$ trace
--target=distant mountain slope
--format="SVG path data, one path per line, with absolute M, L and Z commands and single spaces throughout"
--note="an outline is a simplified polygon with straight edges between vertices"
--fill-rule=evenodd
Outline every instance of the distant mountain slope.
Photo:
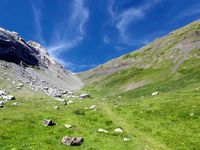
M 79 89 L 84 85 L 79 78 L 68 70 L 65 70 L 64 67 L 52 58 L 51 58 L 46 49 L 39 44 L 35 42 L 31 41 L 27 42 L 20 37 L 18 33 L 9 31 L 4 29 L 0 28 L 0 74 L 5 76 L 14 82 L 21 82 L 30 85 L 32 89 L 44 91 L 49 94 L 52 95 L 56 93 L 59 93 L 65 90 L 74 90 Z
M 97 88 L 100 87 L 109 88 L 113 88 L 113 90 L 128 91 L 149 84 L 161 81 L 162 80 L 166 80 L 168 77 L 173 76 L 172 78 L 179 78 L 184 75 L 187 71 L 192 74 L 200 65 L 200 21 L 196 21 L 182 28 L 177 30 L 170 33 L 164 37 L 157 39 L 151 43 L 138 50 L 120 57 L 112 60 L 91 70 L 84 72 L 79 75 L 87 85 L 92 85 Z

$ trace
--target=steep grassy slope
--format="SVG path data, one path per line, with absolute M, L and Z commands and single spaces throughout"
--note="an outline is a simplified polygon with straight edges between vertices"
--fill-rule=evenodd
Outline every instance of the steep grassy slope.
M 138 50 L 120 57 L 89 71 L 80 74 L 80 77 L 84 80 L 87 85 L 84 90 L 88 91 L 100 99 L 106 99 L 104 102 L 109 111 L 108 111 L 112 119 L 119 123 L 131 133 L 136 136 L 134 138 L 140 141 L 143 140 L 147 142 L 146 144 L 149 149 L 175 149 L 196 150 L 200 148 L 199 142 L 200 136 L 199 132 L 200 126 L 198 122 L 200 121 L 200 89 L 200 21 L 197 21 L 185 27 L 173 32 L 162 38 L 158 39 L 146 46 Z M 158 91 L 161 93 L 156 96 L 151 96 L 154 91 Z M 123 118 L 120 120 L 117 118 Z
M 89 71 L 81 73 L 80 76 L 85 82 L 89 84 L 98 85 L 97 88 L 100 86 L 104 86 L 104 90 L 106 87 L 111 88 L 113 87 L 116 90 L 122 90 L 126 91 L 140 87 L 144 85 L 156 82 L 166 79 L 170 76 L 179 76 L 181 73 L 178 71 L 182 68 L 189 70 L 197 67 L 200 65 L 199 61 L 200 55 L 199 48 L 200 50 L 200 21 L 196 21 L 189 25 L 176 31 L 172 32 L 166 36 L 160 39 L 158 39 L 144 47 L 138 50 L 120 57 Z M 186 67 L 182 64 L 186 61 L 196 62 Z

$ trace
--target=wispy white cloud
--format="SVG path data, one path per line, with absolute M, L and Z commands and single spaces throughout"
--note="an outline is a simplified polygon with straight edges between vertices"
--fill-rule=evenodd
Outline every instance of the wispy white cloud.
M 82 41 L 85 35 L 85 27 L 87 20 L 88 22 L 89 14 L 89 9 L 86 8 L 83 0 L 73 0 L 73 2 L 71 6 L 71 13 L 69 18 L 64 20 L 63 22 L 64 30 L 62 27 L 60 31 L 59 28 L 61 27 L 56 27 L 56 29 L 52 37 L 56 37 L 56 39 L 52 38 L 52 43 L 48 46 L 49 52 L 54 55 L 56 55 L 60 53 L 60 52 L 67 51 L 76 46 Z
M 37 1 L 37 3 L 35 3 L 32 1 L 31 0 L 31 5 L 33 12 L 34 19 L 35 23 L 36 35 L 37 40 L 40 41 L 41 44 L 45 44 L 45 41 L 42 34 L 42 26 L 41 22 L 42 20 L 41 5 L 42 5 L 41 1 Z
M 124 43 L 128 45 L 132 45 L 133 41 L 133 39 L 129 36 L 128 29 L 129 26 L 135 23 L 141 19 L 145 17 L 146 13 L 154 7 L 157 3 L 161 1 L 162 0 L 149 0 L 144 3 L 138 7 L 132 7 L 123 11 L 119 13 L 120 12 L 116 12 L 113 10 L 114 4 L 114 0 L 112 0 L 112 2 L 109 7 L 108 10 L 113 21 L 115 26 L 119 33 L 120 37 L 120 38 L 122 41 Z
M 110 43 L 110 39 L 108 35 L 105 35 L 103 39 L 103 40 L 105 44 L 109 44 Z
M 39 41 L 39 42 L 45 46 L 50 54 L 58 61 L 64 65 L 69 66 L 70 63 L 61 59 L 59 55 L 62 52 L 66 52 L 75 47 L 84 39 L 85 33 L 86 24 L 89 18 L 89 9 L 85 7 L 84 0 L 72 0 L 72 4 L 69 6 L 71 7 L 66 9 L 70 11 L 70 16 L 68 17 L 67 15 L 63 17 L 63 19 L 60 24 L 55 25 L 55 30 L 56 31 L 52 32 L 51 40 L 48 45 L 47 42 L 46 43 L 42 35 L 43 32 L 42 23 L 43 16 L 42 15 L 41 2 L 39 1 L 31 2 L 33 13 L 35 23 L 36 33 L 36 37 Z

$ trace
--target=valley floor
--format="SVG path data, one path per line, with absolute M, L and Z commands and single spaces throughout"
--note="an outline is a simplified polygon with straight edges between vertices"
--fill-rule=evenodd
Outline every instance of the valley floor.
M 130 96 L 126 94 L 111 96 L 98 95 L 98 93 L 94 92 L 91 98 L 82 100 L 76 99 L 72 99 L 74 103 L 66 105 L 42 94 L 43 93 L 32 93 L 27 87 L 23 87 L 21 90 L 11 89 L 9 92 L 16 96 L 16 100 L 6 103 L 5 107 L 0 109 L 0 149 L 2 150 L 13 149 L 11 150 L 44 149 L 53 150 L 64 149 L 109 150 L 113 149 L 118 150 L 198 150 L 200 147 L 200 98 L 199 83 L 190 87 L 184 88 L 180 90 L 176 90 L 169 92 L 162 92 L 156 96 L 147 95 L 138 97 Z M 61 140 L 65 135 L 72 136 L 82 136 L 84 139 L 84 143 L 78 147 L 71 147 L 62 144 Z M 52 119 L 58 125 L 50 127 L 46 127 L 41 124 L 44 119 Z M 101 128 L 107 130 L 109 133 L 99 133 L 97 130 Z M 121 128 L 124 133 L 115 133 L 114 128 Z M 97 110 L 85 109 L 93 105 L 97 105 Z M 65 128 L 63 124 L 70 124 L 74 126 L 69 129 Z M 9 87 L 1 82 L 0 87 L 5 89 Z M 19 105 L 15 106 L 11 104 L 18 101 Z M 123 141 L 125 137 L 130 139 L 130 141 Z M 54 109 L 55 106 L 59 106 L 61 109 Z

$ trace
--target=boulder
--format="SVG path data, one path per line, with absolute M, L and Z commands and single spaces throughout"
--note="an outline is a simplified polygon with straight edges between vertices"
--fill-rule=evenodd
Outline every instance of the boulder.
M 20 83 L 16 85 L 19 87 L 22 87 L 23 85 L 24 84 Z
M 70 137 L 66 136 L 62 138 L 62 143 L 66 145 L 73 146 L 80 146 L 84 141 L 85 140 L 81 137 Z
M 88 94 L 84 93 L 86 94 L 82 94 L 78 97 L 82 99 L 86 98 L 90 98 L 91 97 L 90 94 Z
M 44 120 L 43 123 L 44 126 L 55 126 L 57 124 L 55 123 L 51 120 Z
M 55 106 L 54 109 L 59 109 L 59 106 Z
M 0 101 L 0 105 L 4 105 L 6 103 L 4 101 Z
M 74 102 L 70 100 L 67 102 L 67 105 L 72 104 Z
M 0 97 L 5 96 L 7 95 L 5 91 L 4 90 L 0 90 Z
M 123 139 L 125 142 L 130 141 L 130 138 L 126 137 L 123 138 Z
M 115 131 L 113 132 L 118 133 L 122 133 L 124 131 L 120 128 L 117 128 L 113 130 Z
M 66 124 L 65 123 L 64 127 L 70 129 L 68 128 L 72 128 L 72 125 Z
M 153 96 L 159 95 L 159 92 L 157 91 L 155 92 L 153 92 L 152 95 Z
M 19 105 L 19 103 L 17 102 L 12 103 L 13 106 Z
M 65 100 L 60 98 L 56 98 L 54 99 L 61 102 L 65 102 Z
M 94 110 L 98 109 L 97 108 L 97 106 L 95 105 L 93 105 L 89 107 L 89 109 Z
M 1 97 L 5 100 L 15 100 L 15 97 L 11 95 L 9 95 Z
M 98 132 L 103 133 L 108 133 L 108 131 L 104 129 L 100 129 L 102 128 L 98 129 Z

